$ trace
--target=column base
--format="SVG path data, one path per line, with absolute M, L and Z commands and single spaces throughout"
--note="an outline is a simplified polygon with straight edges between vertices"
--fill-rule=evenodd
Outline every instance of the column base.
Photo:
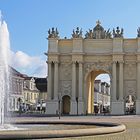
M 71 104 L 70 115 L 76 115 L 77 113 L 77 102 L 74 100 L 75 101 L 71 101 Z
M 57 100 L 53 101 L 55 100 L 47 100 L 46 105 L 46 110 L 47 114 L 52 115 L 57 115 L 58 113 L 58 101 Z
M 111 104 L 111 115 L 124 115 L 125 114 L 124 111 L 124 101 L 112 101 Z
M 136 114 L 139 115 L 140 115 L 140 100 L 136 100 Z

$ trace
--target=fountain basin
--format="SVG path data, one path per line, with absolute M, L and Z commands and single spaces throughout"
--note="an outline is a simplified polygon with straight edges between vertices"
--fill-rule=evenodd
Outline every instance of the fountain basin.
M 15 122 L 15 124 L 25 126 L 31 125 L 36 127 L 36 129 L 26 129 L 12 130 L 8 130 L 0 131 L 0 139 L 23 139 L 48 138 L 54 138 L 71 137 L 75 137 L 97 135 L 108 134 L 122 132 L 126 130 L 126 129 L 125 125 L 121 124 L 111 123 L 103 123 L 85 122 L 76 122 L 68 121 L 70 122 L 62 121 L 39 121 L 41 122 L 31 121 L 31 120 L 29 121 Z M 63 129 L 60 128 L 59 130 L 57 129 L 48 130 L 48 129 L 39 129 L 38 125 L 53 125 L 55 129 L 55 126 L 63 125 Z M 67 129 L 68 125 L 73 127 L 72 129 Z M 76 127 L 75 129 L 74 127 L 75 125 Z M 77 127 L 78 125 L 79 127 L 79 128 Z M 95 127 L 96 126 L 98 127 Z

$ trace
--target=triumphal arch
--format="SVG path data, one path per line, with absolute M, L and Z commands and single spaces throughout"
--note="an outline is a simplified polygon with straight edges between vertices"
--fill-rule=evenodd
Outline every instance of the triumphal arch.
M 48 93 L 46 107 L 47 114 L 57 114 L 59 111 L 64 114 L 81 114 L 94 113 L 93 101 L 94 97 L 94 81 L 96 77 L 100 74 L 106 73 L 110 75 L 111 93 L 111 114 L 116 115 L 125 114 L 125 103 L 128 95 L 131 95 L 135 101 L 135 113 L 140 115 L 140 28 L 137 29 L 137 38 L 128 39 L 123 37 L 123 30 L 118 27 L 111 32 L 110 30 L 106 30 L 102 27 L 100 22 L 98 21 L 93 29 L 89 29 L 84 36 L 82 33 L 82 29 L 77 28 L 73 30 L 71 39 L 63 38 L 65 39 L 60 39 L 58 30 L 53 28 L 48 31 L 48 54 L 47 52 L 48 60 Z

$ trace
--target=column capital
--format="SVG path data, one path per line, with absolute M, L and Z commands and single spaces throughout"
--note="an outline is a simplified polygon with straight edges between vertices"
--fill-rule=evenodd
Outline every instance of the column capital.
M 139 64 L 140 62 L 140 60 L 138 60 L 135 62 Z
M 60 62 L 58 61 L 53 61 L 54 64 L 58 64 Z
M 77 61 L 73 61 L 70 63 L 75 64 L 77 63 Z
M 117 63 L 117 60 L 114 61 L 114 59 L 112 63 L 115 64 Z
M 84 62 L 82 61 L 77 62 L 80 64 L 84 64 Z
M 125 63 L 124 62 L 123 60 L 118 62 L 121 64 Z
M 52 64 L 52 61 L 46 61 L 47 64 Z

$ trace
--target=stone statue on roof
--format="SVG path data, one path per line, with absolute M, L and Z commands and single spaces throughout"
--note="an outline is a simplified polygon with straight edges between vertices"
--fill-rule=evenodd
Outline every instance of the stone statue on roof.
M 138 27 L 137 32 L 137 37 L 140 37 L 140 27 Z
M 118 38 L 123 37 L 123 29 L 122 27 L 120 31 L 119 27 L 117 27 L 116 30 L 113 28 L 113 36 L 114 38 Z
M 79 27 L 77 27 L 76 30 L 76 32 L 73 28 L 72 38 L 82 38 L 82 27 L 80 30 Z
M 105 30 L 105 38 L 111 38 L 112 36 L 112 32 L 111 34 L 110 29 L 106 30 L 108 31 Z
M 54 27 L 50 30 L 49 28 L 48 33 L 48 38 L 59 38 L 58 34 L 60 33 L 58 31 L 57 28 L 55 30 Z
M 85 35 L 85 39 L 93 39 L 93 32 L 90 28 L 89 31 L 87 31 Z

